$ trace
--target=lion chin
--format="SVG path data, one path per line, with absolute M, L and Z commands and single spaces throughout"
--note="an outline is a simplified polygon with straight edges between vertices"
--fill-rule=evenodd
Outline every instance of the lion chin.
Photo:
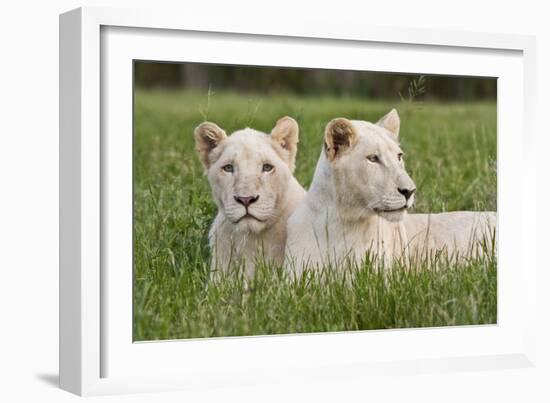
M 381 211 L 377 212 L 379 216 L 390 222 L 394 223 L 403 220 L 403 218 L 405 214 L 406 208 L 401 208 L 403 209 L 399 209 L 390 211 Z
M 241 233 L 245 233 L 250 232 L 256 234 L 263 232 L 268 226 L 266 222 L 249 216 L 245 216 L 241 218 L 235 224 L 235 230 Z

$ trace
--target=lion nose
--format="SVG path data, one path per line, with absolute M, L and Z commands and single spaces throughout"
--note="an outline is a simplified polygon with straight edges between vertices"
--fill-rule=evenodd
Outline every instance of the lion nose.
M 235 201 L 240 204 L 241 204 L 246 207 L 255 202 L 259 199 L 259 195 L 255 195 L 257 196 L 234 196 Z
M 416 188 L 409 189 L 407 188 L 398 188 L 399 193 L 401 193 L 406 199 L 407 200 L 411 197 L 416 190 Z

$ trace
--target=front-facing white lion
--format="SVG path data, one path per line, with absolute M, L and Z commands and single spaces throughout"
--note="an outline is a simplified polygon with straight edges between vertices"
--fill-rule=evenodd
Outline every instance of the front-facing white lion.
M 279 264 L 283 262 L 286 237 L 286 224 L 288 218 L 305 193 L 302 187 L 293 176 L 299 132 L 298 124 L 292 118 L 284 117 L 278 121 L 270 135 L 248 128 L 234 132 L 229 136 L 214 123 L 204 122 L 195 129 L 196 148 L 209 180 L 214 200 L 218 208 L 218 212 L 209 232 L 209 240 L 213 258 L 213 268 L 225 270 L 232 264 L 244 264 L 247 276 L 253 276 L 256 259 L 260 258 Z
M 340 267 L 349 259 L 359 263 L 368 255 L 381 259 L 387 264 L 402 256 L 422 258 L 437 250 L 445 249 L 448 254 L 464 256 L 472 251 L 473 245 L 489 233 L 495 224 L 495 213 L 460 212 L 437 214 L 408 214 L 407 210 L 414 202 L 416 186 L 405 170 L 402 151 L 398 142 L 400 120 L 396 111 L 392 110 L 375 124 L 363 121 L 352 121 L 342 118 L 333 119 L 325 129 L 324 146 L 317 164 L 311 188 L 288 221 L 288 232 L 286 252 L 286 267 L 298 274 L 307 266 L 313 269 L 325 266 Z

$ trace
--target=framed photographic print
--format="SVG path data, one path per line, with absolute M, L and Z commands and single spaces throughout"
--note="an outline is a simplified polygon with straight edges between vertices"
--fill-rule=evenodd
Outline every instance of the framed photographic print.
M 531 195 L 513 189 L 533 185 L 529 169 L 517 170 L 512 162 L 529 158 L 532 146 L 533 41 L 531 37 L 420 30 L 325 25 L 313 22 L 294 27 L 239 25 L 238 21 L 201 20 L 161 13 L 83 8 L 63 14 L 60 19 L 60 202 L 60 383 L 63 388 L 82 395 L 252 384 L 309 379 L 336 379 L 341 377 L 531 366 L 534 358 L 532 309 L 536 270 L 530 237 L 535 224 L 534 212 L 525 208 Z

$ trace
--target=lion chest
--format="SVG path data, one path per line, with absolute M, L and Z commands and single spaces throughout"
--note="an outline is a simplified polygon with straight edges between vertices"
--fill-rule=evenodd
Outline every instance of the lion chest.
M 401 222 L 389 222 L 377 216 L 368 219 L 355 222 L 338 223 L 332 227 L 331 231 L 326 231 L 325 244 L 327 250 L 332 251 L 336 260 L 352 255 L 357 262 L 364 260 L 367 256 L 374 257 L 382 257 L 389 262 L 401 255 L 406 248 L 407 244 L 407 239 L 405 229 Z

